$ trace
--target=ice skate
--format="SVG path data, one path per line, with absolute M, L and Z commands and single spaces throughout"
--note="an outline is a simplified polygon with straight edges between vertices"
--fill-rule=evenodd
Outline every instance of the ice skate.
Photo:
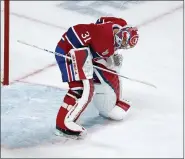
M 84 131 L 80 132 L 76 132 L 68 130 L 66 130 L 56 127 L 55 134 L 57 136 L 65 137 L 73 139 L 81 139 L 85 138 L 85 136 L 87 135 L 87 131 L 85 128 Z

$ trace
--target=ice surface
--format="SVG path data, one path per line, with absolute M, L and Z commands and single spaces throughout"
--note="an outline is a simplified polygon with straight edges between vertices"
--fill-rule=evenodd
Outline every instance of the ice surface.
M 55 117 L 58 110 L 61 104 L 61 100 L 67 90 L 63 90 L 45 86 L 36 86 L 32 84 L 17 83 L 13 85 L 2 90 L 2 105 L 1 114 L 2 112 L 1 118 L 2 122 L 1 127 L 1 144 L 6 146 L 10 148 L 33 146 L 47 142 L 51 142 L 55 141 L 54 131 L 55 127 Z M 97 111 L 92 107 L 88 107 L 87 111 L 90 111 L 88 118 L 92 118 L 97 116 Z M 84 120 L 87 116 L 83 115 L 81 119 Z
M 125 120 L 120 122 L 116 122 L 100 117 L 92 102 L 87 108 L 79 120 L 88 130 L 88 134 L 87 138 L 81 141 L 72 141 L 57 137 L 53 134 L 55 126 L 55 121 L 56 115 L 68 86 L 61 82 L 60 73 L 58 67 L 54 65 L 17 82 L 16 81 L 29 74 L 40 69 L 55 63 L 54 55 L 40 51 L 17 43 L 17 40 L 24 40 L 42 47 L 53 50 L 65 29 L 71 25 L 81 23 L 96 22 L 96 18 L 60 9 L 56 7 L 59 2 L 25 2 L 11 1 L 11 10 L 12 12 L 27 16 L 51 23 L 63 27 L 64 29 L 55 28 L 44 24 L 13 15 L 11 15 L 11 34 L 10 53 L 11 59 L 10 68 L 11 82 L 16 82 L 9 86 L 1 88 L 1 153 L 2 157 L 78 157 L 116 157 L 129 158 L 138 157 L 142 158 L 147 157 L 149 158 L 162 157 L 170 158 L 183 156 L 183 35 L 183 12 L 181 8 L 175 12 L 144 26 L 140 27 L 140 40 L 137 46 L 133 50 L 122 51 L 124 56 L 124 61 L 121 73 L 126 76 L 148 81 L 156 85 L 157 89 L 123 79 L 123 96 L 132 102 L 132 110 Z M 182 5 L 182 2 L 157 2 L 151 1 L 127 10 L 123 10 L 113 14 L 127 19 L 134 24 L 140 24 L 152 18 L 168 11 L 178 6 Z

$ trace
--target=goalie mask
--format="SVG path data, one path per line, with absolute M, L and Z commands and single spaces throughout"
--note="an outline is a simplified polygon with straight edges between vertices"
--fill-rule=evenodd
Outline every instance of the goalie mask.
M 122 28 L 116 33 L 115 32 L 114 39 L 114 44 L 115 50 L 120 49 L 127 49 L 132 48 L 137 44 L 139 36 L 138 33 L 138 29 L 135 27 L 131 27 L 127 26 Z

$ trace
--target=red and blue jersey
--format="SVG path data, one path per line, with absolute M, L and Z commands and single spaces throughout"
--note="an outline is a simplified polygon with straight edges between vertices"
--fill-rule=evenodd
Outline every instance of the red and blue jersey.
M 65 32 L 58 44 L 58 47 L 62 48 L 65 52 L 67 55 L 70 50 L 70 49 L 77 48 L 88 47 L 90 48 L 92 52 L 92 56 L 96 58 L 96 57 L 100 57 L 102 58 L 111 56 L 114 52 L 114 41 L 112 25 L 114 25 L 110 23 L 105 24 L 100 25 L 94 24 L 80 24 L 69 28 L 66 33 Z
M 63 34 L 61 39 L 58 43 L 56 50 L 56 52 L 58 52 L 62 54 L 67 55 L 71 49 L 76 48 L 78 48 L 89 47 L 91 51 L 92 56 L 94 60 L 99 59 L 104 59 L 114 54 L 114 40 L 113 29 L 116 27 L 122 27 L 126 25 L 127 25 L 126 21 L 122 19 L 118 18 L 110 17 L 102 17 L 94 24 L 95 23 L 87 24 L 79 24 L 71 27 Z M 67 70 L 67 66 L 62 63 L 66 63 L 66 58 L 56 57 L 59 66 L 62 73 L 66 68 Z M 68 74 L 69 70 L 65 71 L 63 81 L 70 81 L 66 75 Z
M 98 20 L 97 20 L 96 24 L 79 24 L 69 28 L 66 33 L 65 32 L 58 44 L 59 47 L 63 49 L 66 53 L 66 54 L 73 48 L 80 48 L 85 47 L 87 46 L 91 48 L 93 57 L 102 57 L 102 58 L 111 56 L 114 52 L 114 45 L 113 47 L 114 41 L 113 32 L 113 28 L 114 28 L 118 26 L 124 27 L 123 26 L 127 25 L 126 21 L 120 18 L 110 17 L 102 17 Z

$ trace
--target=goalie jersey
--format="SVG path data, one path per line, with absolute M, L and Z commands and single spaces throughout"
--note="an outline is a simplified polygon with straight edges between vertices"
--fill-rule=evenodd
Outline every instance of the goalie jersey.
M 79 24 L 69 28 L 63 35 L 61 39 L 58 43 L 58 47 L 62 48 L 66 54 L 71 50 L 69 49 L 76 48 L 89 47 L 91 51 L 93 58 L 104 58 L 109 57 L 114 54 L 114 42 L 113 29 L 127 25 L 126 21 L 120 18 L 108 17 L 100 17 L 95 24 L 91 23 L 92 24 Z
M 113 29 L 115 28 L 119 28 L 124 26 L 128 24 L 127 23 L 126 21 L 120 18 L 110 17 L 102 17 L 95 22 L 97 23 L 85 24 L 79 24 L 71 27 L 63 34 L 61 39 L 58 43 L 55 51 L 64 55 L 68 55 L 69 51 L 72 49 L 78 48 L 89 47 L 90 51 L 92 55 L 93 61 L 96 61 L 102 59 L 106 59 L 114 54 L 114 38 Z M 61 73 L 62 71 L 62 76 L 63 82 L 70 82 L 71 80 L 69 73 L 71 68 L 68 65 L 64 64 L 67 60 L 64 58 L 59 57 L 55 56 L 59 66 Z

